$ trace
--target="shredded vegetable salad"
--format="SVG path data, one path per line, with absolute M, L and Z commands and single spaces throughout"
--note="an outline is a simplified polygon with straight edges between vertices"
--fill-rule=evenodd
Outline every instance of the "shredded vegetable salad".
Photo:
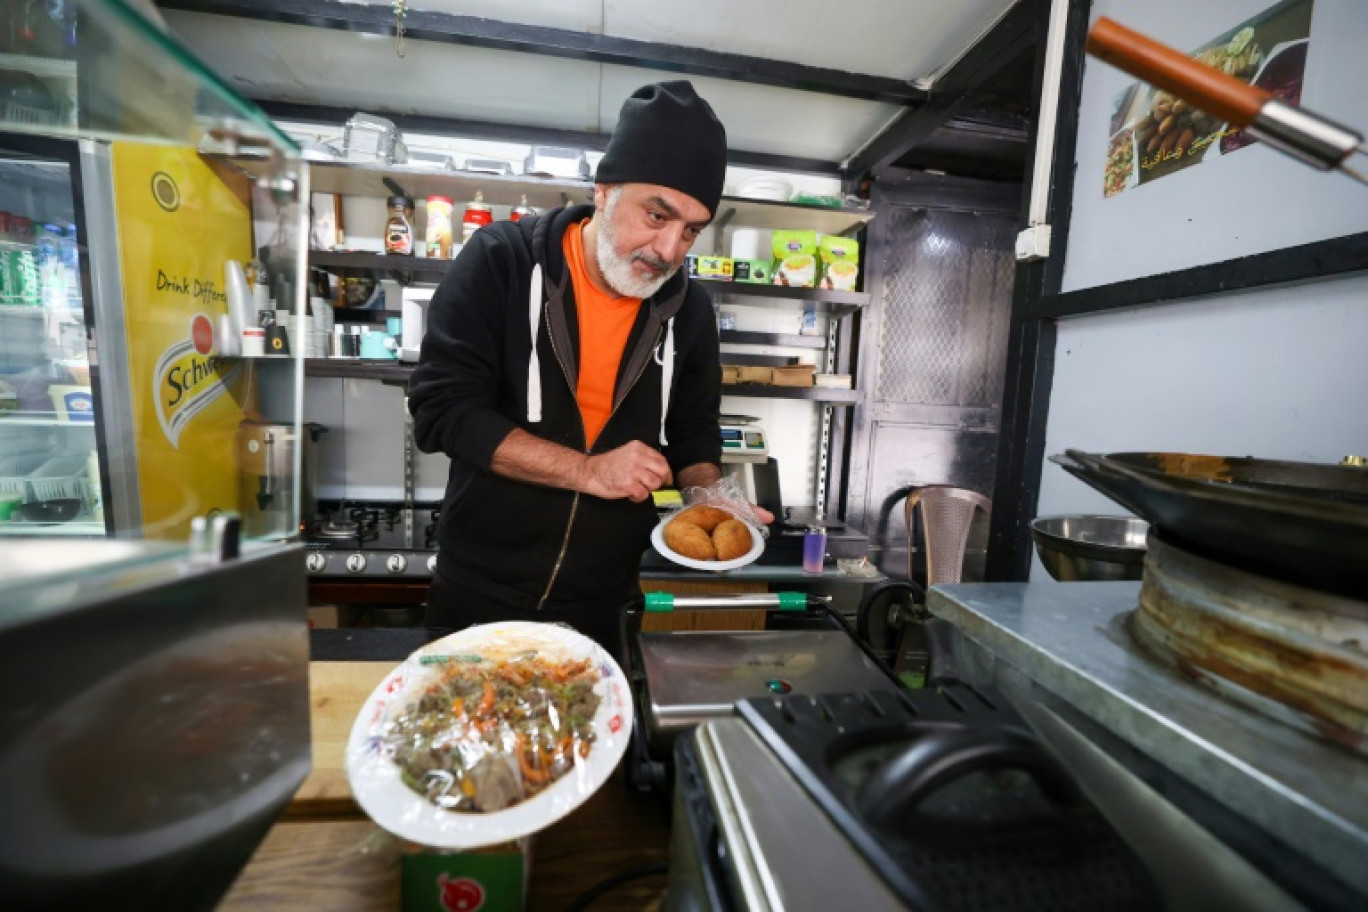
M 553 661 L 531 653 L 496 661 L 480 656 L 430 656 L 425 661 L 442 665 L 418 698 L 387 724 L 381 740 L 382 748 L 399 769 L 403 784 L 440 808 L 466 812 L 494 812 L 511 806 L 543 792 L 589 755 L 595 740 L 593 721 L 601 698 L 593 691 L 601 673 L 589 658 Z

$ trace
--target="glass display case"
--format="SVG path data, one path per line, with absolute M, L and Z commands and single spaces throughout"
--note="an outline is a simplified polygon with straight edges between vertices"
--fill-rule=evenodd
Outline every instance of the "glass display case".
M 303 310 L 308 173 L 295 146 L 261 114 L 190 57 L 151 18 L 120 0 L 9 0 L 0 6 L 0 730 L 0 908 L 212 909 L 309 771 L 308 642 L 303 554 L 298 538 L 302 364 L 285 342 Z
M 291 141 L 138 13 L 120 3 L 63 2 L 7 4 L 0 16 L 0 462 L 0 538 L 96 536 L 186 542 L 194 517 L 237 513 L 247 542 L 287 539 L 298 532 L 301 363 L 286 344 L 268 348 L 264 338 L 286 339 L 303 307 L 307 174 Z

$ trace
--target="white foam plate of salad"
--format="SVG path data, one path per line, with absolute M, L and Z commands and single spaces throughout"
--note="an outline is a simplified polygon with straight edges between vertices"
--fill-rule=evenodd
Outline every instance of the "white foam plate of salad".
M 608 779 L 626 750 L 631 731 L 633 707 L 630 690 L 621 669 L 605 649 L 578 632 L 559 625 L 524 622 L 502 622 L 471 627 L 422 647 L 386 676 L 364 704 L 352 728 L 346 752 L 346 772 L 357 802 L 376 823 L 395 835 L 433 848 L 470 849 L 517 839 L 547 827 L 581 805 Z

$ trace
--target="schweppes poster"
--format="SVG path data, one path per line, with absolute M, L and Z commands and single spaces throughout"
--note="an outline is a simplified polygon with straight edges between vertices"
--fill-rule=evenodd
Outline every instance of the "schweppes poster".
M 224 289 L 225 263 L 230 259 L 245 261 L 251 257 L 251 215 L 245 186 L 230 186 L 192 150 L 118 142 L 112 153 L 134 425 L 143 523 L 147 537 L 185 539 L 191 518 L 215 510 L 238 510 L 235 434 L 241 421 L 244 374 L 241 360 L 217 358 L 215 340 L 220 315 L 228 311 Z

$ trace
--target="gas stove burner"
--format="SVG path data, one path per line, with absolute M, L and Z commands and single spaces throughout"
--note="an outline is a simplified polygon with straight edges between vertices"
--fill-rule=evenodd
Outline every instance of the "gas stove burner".
M 367 527 L 373 527 L 381 521 L 382 512 L 378 509 L 367 507 L 353 507 L 346 510 L 346 515 L 351 524 Z
M 357 536 L 359 527 L 356 521 L 345 518 L 341 519 L 331 518 L 319 524 L 317 534 L 320 538 L 331 539 L 347 539 Z
M 423 530 L 424 547 L 427 551 L 435 549 L 437 540 L 437 529 L 440 518 L 440 509 L 433 509 L 430 513 L 431 522 L 425 526 Z

